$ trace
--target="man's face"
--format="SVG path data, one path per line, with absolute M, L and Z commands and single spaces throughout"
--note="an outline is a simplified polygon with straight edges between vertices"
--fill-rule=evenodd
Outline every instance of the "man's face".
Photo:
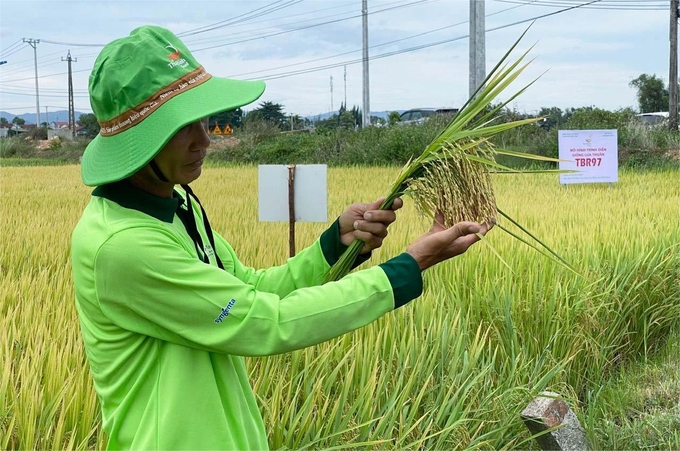
M 154 159 L 166 178 L 171 182 L 175 184 L 188 184 L 194 181 L 201 175 L 203 160 L 206 154 L 206 150 L 210 143 L 210 139 L 206 131 L 207 125 L 207 118 L 188 125 L 179 130 L 167 143 Z

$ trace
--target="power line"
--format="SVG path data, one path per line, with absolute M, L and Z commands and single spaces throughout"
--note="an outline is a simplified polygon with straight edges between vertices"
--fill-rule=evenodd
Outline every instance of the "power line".
M 285 30 L 278 32 L 251 38 L 244 39 L 227 43 L 197 49 L 191 51 L 194 53 L 201 51 L 208 50 L 221 47 L 228 46 L 251 41 L 280 35 L 302 30 L 321 26 L 361 17 L 362 17 L 362 13 L 345 18 L 328 21 L 288 30 Z M 391 10 L 417 5 L 419 4 L 432 2 L 434 0 L 418 0 L 402 5 L 373 11 L 369 14 L 375 14 Z
M 21 46 L 6 54 L 2 56 L 2 58 L 6 58 L 26 48 L 28 46 L 27 44 L 22 46 Z
M 31 96 L 35 96 L 35 94 L 24 93 L 12 92 L 8 91 L 0 90 L 0 93 L 4 94 L 13 95 Z M 68 95 L 62 95 L 44 94 L 40 94 L 40 97 L 66 98 L 68 98 Z M 87 95 L 76 95 L 73 97 L 85 98 L 89 98 L 89 96 Z
M 266 30 L 278 30 L 283 26 L 293 26 L 318 20 L 341 16 L 354 13 L 354 11 L 350 11 L 346 12 L 333 14 L 302 20 L 265 27 L 257 29 L 248 30 L 216 36 L 209 37 L 186 41 L 187 45 L 194 44 L 204 44 L 212 42 L 220 42 L 223 38 L 236 37 L 236 36 L 243 37 L 257 36 Z M 282 17 L 281 19 L 314 13 L 331 9 L 336 9 L 339 7 L 334 7 L 332 8 L 325 8 L 294 15 Z M 408 1 L 402 0 L 398 1 L 379 4 L 375 7 L 383 7 L 398 4 L 408 3 Z M 268 21 L 262 21 L 254 23 L 262 23 Z M 345 8 L 347 5 L 343 5 Z
M 344 65 L 355 64 L 362 62 L 362 58 L 340 62 L 312 68 L 275 74 L 268 76 L 247 78 L 243 80 L 271 80 L 309 73 L 337 67 Z M 447 39 L 432 43 L 420 45 L 400 50 L 385 53 L 369 57 L 369 60 L 380 59 L 401 54 L 415 51 L 461 40 L 469 37 L 469 33 L 453 38 Z M 572 10 L 577 9 L 589 4 L 595 3 L 600 0 L 593 0 L 593 1 L 545 14 L 485 30 L 490 32 L 499 30 L 548 17 Z
M 28 71 L 32 69 L 32 64 L 24 64 L 19 67 L 15 67 L 17 63 L 11 63 L 12 70 L 0 71 L 0 78 L 2 77 L 15 76 L 23 72 Z M 45 60 L 46 57 L 51 56 L 55 54 L 61 54 L 64 52 L 60 50 L 56 52 L 44 55 L 43 57 L 43 63 L 39 64 L 38 67 L 39 68 L 55 65 L 62 62 L 57 58 L 50 58 Z M 98 52 L 93 54 L 87 54 L 78 56 L 78 58 L 83 59 L 91 58 L 98 55 Z M 29 60 L 23 60 L 26 61 L 33 61 L 33 57 Z M 51 62 L 49 61 L 56 61 L 57 62 Z
M 3 84 L 12 82 L 30 80 L 34 78 L 35 77 L 30 77 L 32 78 L 15 79 L 11 80 L 5 80 L 1 81 Z M 38 78 L 44 78 L 61 75 L 68 75 L 68 71 L 63 73 L 59 73 L 44 75 L 37 77 Z M 90 71 L 93 69 L 91 67 L 90 69 L 86 69 L 75 71 L 73 71 L 73 73 Z
M 585 7 L 583 9 L 617 10 L 615 11 L 634 11 L 667 10 L 669 7 L 669 3 L 662 0 L 651 0 L 656 3 L 649 2 L 647 3 L 634 4 L 623 0 L 617 0 L 609 2 Z M 576 4 L 578 2 L 566 0 L 540 0 L 532 2 L 532 5 L 536 6 L 551 7 L 562 7 Z M 527 2 L 523 0 L 496 0 L 496 2 L 514 4 L 526 4 Z M 645 0 L 634 0 L 638 2 Z
M 28 91 L 33 92 L 35 89 L 23 86 L 9 85 L 2 83 L 2 88 L 8 88 L 14 90 L 18 90 L 19 92 L 24 91 Z M 60 94 L 66 93 L 68 91 L 60 88 L 41 88 L 41 92 L 50 92 Z M 76 89 L 75 92 L 86 94 L 89 92 L 85 89 Z
M 351 60 L 294 71 L 284 72 L 261 77 L 257 77 L 247 78 L 246 80 L 258 79 L 263 80 L 269 80 L 289 77 L 328 69 L 350 64 L 356 64 L 362 61 L 361 57 L 360 59 Z M 462 35 L 457 37 L 448 39 L 372 56 L 368 60 L 379 59 L 394 56 L 461 40 L 470 36 L 468 35 Z M 555 15 L 575 9 L 584 8 L 598 1 L 597 0 L 586 3 L 582 3 L 556 11 L 486 30 L 487 32 L 491 32 Z M 255 73 L 267 72 L 278 69 L 305 64 L 357 52 L 360 50 L 355 50 L 350 52 L 346 52 L 331 56 L 303 62 L 260 71 L 249 72 L 236 75 L 244 75 Z M 372 46 L 370 48 L 382 46 L 431 33 L 437 31 L 466 23 L 467 21 L 456 24 L 425 32 L 419 34 L 385 43 Z M 542 0 L 538 0 L 519 2 L 514 2 L 510 0 L 496 0 L 508 3 L 515 3 L 518 5 L 502 11 L 490 14 L 487 16 L 495 15 L 507 10 L 533 4 Z M 29 94 L 18 93 L 6 91 L 0 91 L 6 94 L 29 95 Z M 39 78 L 68 74 L 66 73 L 44 75 Z M 31 77 L 26 79 L 8 80 L 5 82 L 23 81 L 32 79 Z M 89 71 L 92 69 L 86 69 L 73 72 L 82 72 Z M 50 97 L 68 97 L 67 96 L 52 96 Z M 235 75 L 229 75 L 229 77 L 234 77 Z M 88 97 L 86 96 L 75 96 L 78 97 Z
M 282 2 L 279 0 L 263 7 L 257 8 L 253 10 L 235 17 L 209 25 L 197 28 L 197 29 L 184 32 L 177 35 L 179 37 L 184 37 L 207 32 L 235 24 L 241 22 L 245 22 L 253 18 L 261 17 L 268 14 L 294 5 L 301 2 L 303 0 L 290 0 L 286 3 L 269 9 L 265 9 Z M 252 14 L 263 9 L 266 11 L 261 11 L 260 13 L 253 15 Z M 242 20 L 236 20 L 240 18 Z
M 232 75 L 229 77 L 238 77 L 257 73 L 268 72 L 284 68 L 305 65 L 311 63 L 334 58 L 362 51 L 362 48 L 340 53 L 324 57 L 314 59 L 302 62 L 284 65 L 262 70 L 250 71 Z M 469 20 L 465 20 L 460 22 L 424 32 L 390 41 L 370 46 L 367 48 L 372 49 L 408 40 L 437 32 L 469 23 Z M 493 13 L 488 14 L 484 17 L 489 17 L 497 15 L 507 11 L 529 5 L 531 3 L 526 3 L 507 8 Z
M 55 41 L 45 40 L 41 40 L 41 42 L 50 44 L 77 47 L 103 47 L 106 45 L 104 44 L 93 44 L 73 43 L 59 42 Z
M 12 61 L 11 70 L 1 72 L 4 75 L 10 73 L 20 72 L 24 70 L 20 69 L 23 67 L 28 67 L 32 65 L 33 59 L 31 58 L 22 60 L 13 62 Z M 47 54 L 42 56 L 43 59 L 50 56 L 60 53 L 63 51 L 58 51 L 56 52 Z M 24 63 L 30 63 L 28 64 L 22 64 Z
M 11 50 L 18 44 L 20 44 L 23 42 L 20 38 L 19 40 L 9 46 L 3 50 L 0 51 L 0 55 L 3 55 Z M 5 56 L 1 56 L 3 57 Z

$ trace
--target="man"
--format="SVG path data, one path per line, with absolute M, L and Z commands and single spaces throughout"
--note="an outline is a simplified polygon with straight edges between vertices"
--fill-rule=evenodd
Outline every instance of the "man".
M 359 328 L 419 296 L 422 290 L 421 271 L 467 250 L 488 228 L 465 222 L 446 230 L 437 224 L 402 254 L 378 266 L 352 273 L 338 282 L 321 285 L 326 272 L 355 237 L 366 242 L 356 266 L 367 259 L 371 250 L 380 246 L 396 213 L 377 210 L 379 203 L 351 205 L 315 243 L 281 266 L 257 271 L 242 264 L 227 241 L 211 229 L 207 214 L 188 184 L 199 177 L 209 141 L 202 118 L 255 101 L 264 91 L 264 83 L 219 79 L 206 73 L 176 36 L 161 27 L 144 26 L 106 46 L 97 59 L 89 83 L 91 103 L 101 127 L 100 135 L 90 143 L 81 161 L 84 184 L 97 187 L 72 235 L 72 257 L 77 307 L 87 356 L 102 409 L 103 425 L 110 449 L 267 449 L 266 434 L 241 356 L 273 355 L 317 344 Z

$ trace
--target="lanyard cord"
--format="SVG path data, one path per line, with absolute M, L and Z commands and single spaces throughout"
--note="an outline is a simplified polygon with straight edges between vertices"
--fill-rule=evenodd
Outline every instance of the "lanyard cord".
M 219 268 L 224 270 L 224 266 L 219 257 L 215 246 L 213 233 L 206 213 L 200 201 L 191 188 L 187 185 L 181 185 L 187 194 L 187 210 L 186 214 L 181 208 L 178 211 L 178 215 L 184 224 L 186 229 L 195 245 L 198 257 L 206 264 L 210 264 L 209 258 L 205 251 L 202 239 L 198 231 L 191 202 L 192 195 L 200 207 L 203 218 L 205 231 L 207 235 Z M 168 182 L 168 180 L 161 171 L 154 159 L 149 162 L 150 167 L 159 179 L 164 182 Z
M 181 185 L 187 194 L 186 198 L 187 202 L 187 209 L 186 220 L 182 221 L 187 229 L 196 247 L 199 258 L 201 258 L 204 263 L 210 264 L 209 258 L 205 252 L 200 234 L 198 231 L 192 206 L 191 197 L 194 197 L 200 208 L 203 217 L 204 227 L 214 254 L 218 267 L 224 270 L 223 264 L 217 252 L 215 245 L 213 233 L 206 213 L 200 201 L 191 188 L 187 185 Z M 181 215 L 179 219 L 185 219 Z

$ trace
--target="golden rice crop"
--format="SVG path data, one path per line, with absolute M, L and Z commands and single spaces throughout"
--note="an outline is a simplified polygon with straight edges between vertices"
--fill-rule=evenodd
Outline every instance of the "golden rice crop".
M 582 279 L 503 233 L 490 232 L 487 239 L 515 272 L 508 270 L 486 246 L 477 245 L 465 255 L 427 271 L 423 297 L 363 329 L 315 347 L 280 356 L 248 360 L 252 384 L 260 403 L 272 448 L 451 449 L 511 449 L 532 447 L 518 414 L 533 394 L 547 388 L 569 397 L 580 416 L 588 410 L 584 402 L 616 365 L 654 349 L 680 317 L 679 259 L 680 227 L 677 222 L 680 193 L 677 173 L 622 173 L 618 184 L 560 187 L 555 175 L 492 176 L 496 198 L 505 211 L 543 239 L 584 274 Z M 0 168 L 0 449 L 100 449 L 105 442 L 97 400 L 87 368 L 75 308 L 69 260 L 69 236 L 91 194 L 80 182 L 78 167 Z M 230 241 L 245 264 L 260 267 L 283 263 L 287 257 L 288 225 L 257 222 L 257 171 L 255 167 L 208 168 L 194 185 L 209 214 L 214 228 Z M 329 169 L 329 212 L 331 220 L 353 201 L 373 201 L 389 188 L 386 184 L 399 173 L 396 168 Z M 408 198 L 382 249 L 375 252 L 369 266 L 396 255 L 428 228 Z M 326 224 L 297 224 L 298 246 L 312 244 Z

